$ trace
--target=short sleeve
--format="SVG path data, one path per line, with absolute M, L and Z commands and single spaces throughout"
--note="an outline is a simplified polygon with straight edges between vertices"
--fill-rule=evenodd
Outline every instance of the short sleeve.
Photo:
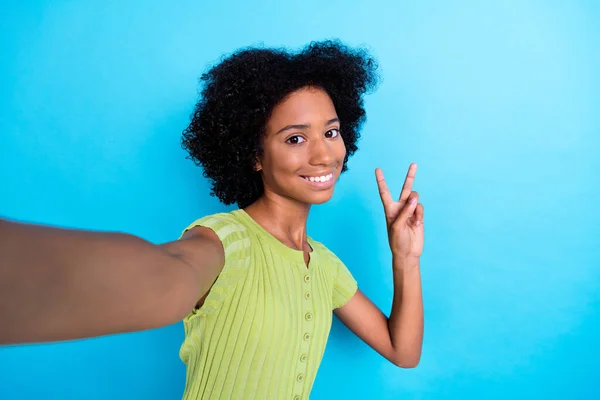
M 333 285 L 332 304 L 332 308 L 336 309 L 346 304 L 353 296 L 357 291 L 358 287 L 356 281 L 344 263 L 336 257 L 337 271 Z
M 194 313 L 205 315 L 219 308 L 223 302 L 232 294 L 239 281 L 243 279 L 250 261 L 250 242 L 248 235 L 247 228 L 232 215 L 227 213 L 218 213 L 201 218 L 195 221 L 183 230 L 181 237 L 187 231 L 193 227 L 200 226 L 208 228 L 214 231 L 219 238 L 223 246 L 225 257 L 225 262 L 222 270 L 210 290 L 202 306 L 199 310 L 194 310 Z

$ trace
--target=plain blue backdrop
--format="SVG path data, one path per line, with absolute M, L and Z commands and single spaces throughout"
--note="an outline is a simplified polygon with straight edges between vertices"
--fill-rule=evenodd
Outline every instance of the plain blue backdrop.
M 4 1 L 0 7 L 0 214 L 9 218 L 69 227 L 130 232 L 157 243 L 176 239 L 182 228 L 197 217 L 228 209 L 209 196 L 209 185 L 180 147 L 180 137 L 196 100 L 199 75 L 224 54 L 249 45 L 300 47 L 313 40 L 339 38 L 351 45 L 366 45 L 380 62 L 383 81 L 378 91 L 366 98 L 368 116 L 360 146 L 330 203 L 315 207 L 309 221 L 310 235 L 324 242 L 344 260 L 362 288 L 387 314 L 392 298 L 391 260 L 374 174 L 375 167 L 382 167 L 393 190 L 398 194 L 410 161 L 420 164 L 415 186 L 426 209 L 426 243 L 422 263 L 426 326 L 421 366 L 412 370 L 396 369 L 335 321 L 311 399 L 599 399 L 600 357 L 600 177 L 600 6 L 595 1 L 357 1 L 149 1 Z M 0 348 L 0 399 L 177 399 L 182 395 L 185 370 L 177 355 L 184 331 L 179 323 L 159 330 L 65 343 Z

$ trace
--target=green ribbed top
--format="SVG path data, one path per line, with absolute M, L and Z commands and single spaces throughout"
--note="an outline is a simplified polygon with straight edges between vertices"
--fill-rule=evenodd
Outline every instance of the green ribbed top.
M 288 399 L 293 400 L 308 399 L 329 335 L 332 319 L 332 310 L 345 304 L 357 290 L 357 284 L 344 264 L 321 243 L 308 238 L 312 249 L 309 266 L 305 264 L 303 252 L 286 246 L 263 228 L 244 211 L 240 209 L 227 213 L 220 213 L 204 217 L 190 224 L 183 232 L 197 225 L 210 228 L 219 236 L 225 250 L 225 265 L 201 307 L 192 311 L 184 320 L 185 338 L 180 350 L 180 357 L 186 365 L 186 384 L 183 400 L 233 399 Z

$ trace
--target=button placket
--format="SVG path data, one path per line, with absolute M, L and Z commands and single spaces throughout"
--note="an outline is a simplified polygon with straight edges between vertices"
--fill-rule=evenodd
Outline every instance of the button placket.
M 294 395 L 298 396 L 303 393 L 304 383 L 306 376 L 306 372 L 308 364 L 308 356 L 314 329 L 314 319 L 312 299 L 312 278 L 308 270 L 306 271 L 303 277 L 302 292 L 303 328 L 303 332 L 300 348 L 300 354 L 297 360 L 297 368 L 294 389 Z
M 304 309 L 306 310 L 305 315 L 306 326 L 311 328 L 310 331 L 307 331 L 308 335 L 308 341 L 305 333 L 304 341 L 309 343 L 310 339 L 310 332 L 312 332 L 313 322 L 314 315 L 312 309 L 313 309 L 311 288 L 312 290 L 311 279 L 311 275 L 307 273 L 304 277 L 305 284 L 303 290 L 304 288 Z M 300 359 L 300 363 L 306 363 L 308 356 L 308 349 L 302 352 Z

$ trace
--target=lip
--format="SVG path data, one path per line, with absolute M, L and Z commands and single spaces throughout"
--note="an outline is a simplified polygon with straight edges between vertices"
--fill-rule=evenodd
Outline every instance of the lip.
M 309 175 L 312 176 L 323 176 L 329 174 L 333 174 L 332 178 L 325 182 L 323 182 L 311 181 L 306 179 L 302 176 L 300 176 L 300 179 L 304 182 L 308 184 L 312 187 L 317 189 L 324 190 L 331 188 L 334 184 L 336 179 L 335 173 L 333 171 L 331 172 L 318 175 Z

